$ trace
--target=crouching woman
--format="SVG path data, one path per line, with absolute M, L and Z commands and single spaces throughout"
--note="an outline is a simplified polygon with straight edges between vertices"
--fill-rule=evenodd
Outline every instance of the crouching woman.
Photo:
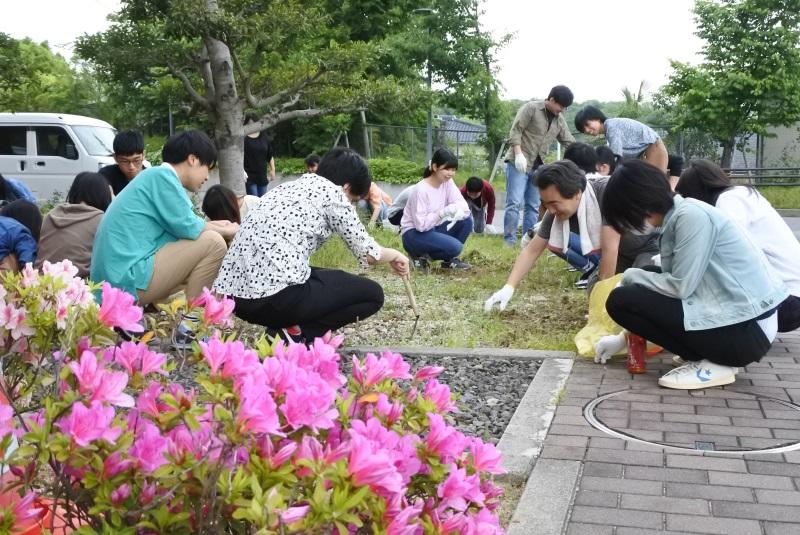
M 399 276 L 408 277 L 408 259 L 397 250 L 382 247 L 368 234 L 351 203 L 367 197 L 371 182 L 371 176 L 367 165 L 359 155 L 350 149 L 334 149 L 325 155 L 315 173 L 308 173 L 295 180 L 271 189 L 250 212 L 229 248 L 214 285 L 214 291 L 234 297 L 236 315 L 249 322 L 264 326 L 286 340 L 307 341 L 374 314 L 383 306 L 384 296 L 381 286 L 372 280 L 339 270 L 310 267 L 310 258 L 334 233 L 339 235 L 362 265 L 388 263 Z
M 605 220 L 619 232 L 660 232 L 661 268 L 638 269 L 632 268 L 625 271 L 620 286 L 611 292 L 606 307 L 611 318 L 624 328 L 682 357 L 686 364 L 667 373 L 659 379 L 659 386 L 680 389 L 697 389 L 728 384 L 735 381 L 736 368 L 758 361 L 769 349 L 777 333 L 777 308 L 788 295 L 787 290 L 762 253 L 731 220 L 710 205 L 673 194 L 664 173 L 652 165 L 636 160 L 623 163 L 615 170 L 607 186 L 601 209 Z

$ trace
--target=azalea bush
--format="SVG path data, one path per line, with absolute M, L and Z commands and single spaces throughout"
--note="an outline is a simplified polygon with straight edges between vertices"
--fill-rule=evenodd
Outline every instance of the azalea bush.
M 491 478 L 501 472 L 499 451 L 477 438 L 465 436 L 450 425 L 449 413 L 457 410 L 448 387 L 436 381 L 441 368 L 425 367 L 413 372 L 400 355 L 390 352 L 352 359 L 351 374 L 343 375 L 338 349 L 342 337 L 325 336 L 308 346 L 260 339 L 249 348 L 230 331 L 233 302 L 207 292 L 192 304 L 164 306 L 160 315 L 175 323 L 187 312 L 196 316 L 199 341 L 179 360 L 152 349 L 152 332 L 141 324 L 142 312 L 131 296 L 108 285 L 92 286 L 75 277 L 76 269 L 68 262 L 45 264 L 40 274 L 28 266 L 20 274 L 0 274 L 0 334 L 3 372 L 2 389 L 6 402 L 0 405 L 0 447 L 3 465 L 14 477 L 4 477 L 2 493 L 16 493 L 21 500 L 0 510 L 0 532 L 10 533 L 24 521 L 48 512 L 80 534 L 287 533 L 333 534 L 382 533 L 394 535 L 503 533 L 494 512 L 501 492 Z M 192 371 L 190 380 L 170 381 L 181 364 Z M 141 334 L 140 338 L 120 342 L 114 328 Z M 96 303 L 94 293 L 102 293 L 102 305 Z

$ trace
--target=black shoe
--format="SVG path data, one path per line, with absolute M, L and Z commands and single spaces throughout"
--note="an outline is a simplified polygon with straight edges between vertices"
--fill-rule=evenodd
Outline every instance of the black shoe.
M 575 283 L 575 287 L 578 289 L 587 289 L 589 281 L 597 266 L 590 262 L 587 266 L 583 271 L 579 279 Z
M 416 257 L 411 256 L 411 266 L 414 270 L 418 271 L 423 274 L 427 274 L 430 266 L 429 260 L 428 256 Z
M 277 337 L 284 341 L 286 343 L 306 343 L 306 340 L 298 324 L 284 328 L 273 328 L 267 327 L 266 332 L 267 336 L 273 339 Z
M 458 258 L 453 258 L 448 262 L 442 261 L 442 268 L 446 269 L 461 270 L 468 270 L 472 268 L 472 266 Z

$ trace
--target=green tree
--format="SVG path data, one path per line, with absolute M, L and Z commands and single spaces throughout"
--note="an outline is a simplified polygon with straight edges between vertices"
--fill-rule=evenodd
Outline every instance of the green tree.
M 92 62 L 106 81 L 127 89 L 154 88 L 166 78 L 181 83 L 193 112 L 206 117 L 219 151 L 220 181 L 230 186 L 242 178 L 244 135 L 293 119 L 316 117 L 366 106 L 403 106 L 409 91 L 390 77 L 375 78 L 367 72 L 379 52 L 375 45 L 360 41 L 350 42 L 342 29 L 334 27 L 320 0 L 173 0 L 125 0 L 111 28 L 105 32 L 78 39 L 76 50 L 78 55 Z M 243 127 L 243 115 L 249 108 L 261 114 L 258 122 Z
M 672 61 L 674 71 L 660 98 L 662 105 L 674 108 L 679 127 L 709 132 L 723 147 L 721 165 L 729 168 L 737 138 L 746 138 L 754 134 L 767 134 L 768 126 L 792 124 L 800 120 L 800 0 L 697 0 L 695 7 L 698 34 L 706 43 L 703 50 L 704 61 L 697 66 Z

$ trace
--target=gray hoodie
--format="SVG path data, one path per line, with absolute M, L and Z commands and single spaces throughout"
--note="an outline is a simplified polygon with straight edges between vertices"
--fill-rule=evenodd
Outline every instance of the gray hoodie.
M 96 208 L 82 204 L 65 204 L 58 205 L 46 215 L 43 221 L 36 264 L 37 269 L 45 261 L 56 262 L 66 259 L 70 260 L 78 269 L 78 275 L 82 277 L 88 276 L 91 260 L 92 249 L 96 231 L 104 212 Z

